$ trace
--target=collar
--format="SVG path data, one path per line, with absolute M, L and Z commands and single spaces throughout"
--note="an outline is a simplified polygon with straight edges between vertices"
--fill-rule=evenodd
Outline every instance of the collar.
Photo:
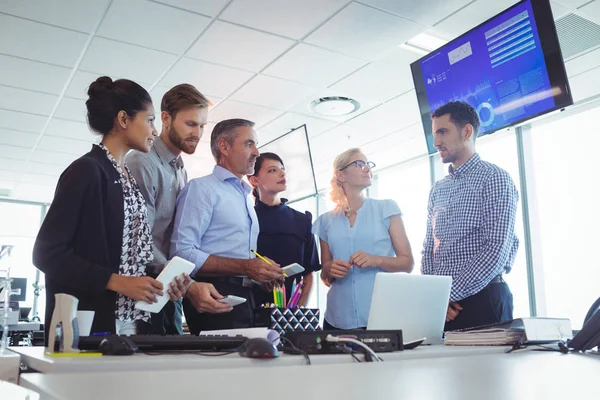
M 276 209 L 285 205 L 288 201 L 288 199 L 282 198 L 280 198 L 281 203 L 277 205 L 273 206 L 268 205 L 260 201 L 261 200 L 257 201 L 256 205 L 261 208 L 270 209 Z
M 154 141 L 153 148 L 157 154 L 160 159 L 163 163 L 167 163 L 177 168 L 183 168 L 184 166 L 183 161 L 181 155 L 175 156 L 169 149 L 165 143 L 160 136 Z
M 244 191 L 248 194 L 252 192 L 252 188 L 245 180 L 241 180 L 230 171 L 224 168 L 219 165 L 215 165 L 213 171 L 213 175 L 222 182 L 229 181 L 234 183 L 239 181 Z
M 453 177 L 457 177 L 466 174 L 474 169 L 479 163 L 481 159 L 478 153 L 475 153 L 467 162 L 455 170 L 453 168 L 451 164 L 448 170 L 450 175 Z

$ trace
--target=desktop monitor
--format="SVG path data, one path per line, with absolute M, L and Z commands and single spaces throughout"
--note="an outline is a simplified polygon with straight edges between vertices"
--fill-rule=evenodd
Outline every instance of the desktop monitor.
M 489 134 L 544 114 L 573 104 L 572 98 L 549 0 L 523 0 L 415 62 L 410 64 L 429 153 L 435 153 L 430 115 L 439 107 L 451 101 L 465 101 L 475 108 L 481 121 L 479 136 Z

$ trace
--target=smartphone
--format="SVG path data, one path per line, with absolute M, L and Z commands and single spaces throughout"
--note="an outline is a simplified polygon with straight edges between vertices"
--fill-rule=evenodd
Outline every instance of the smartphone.
M 245 303 L 247 299 L 241 297 L 230 295 L 229 295 L 217 301 L 224 303 L 226 303 L 232 306 L 234 306 Z
M 288 265 L 284 267 L 282 267 L 282 270 L 288 277 L 294 275 L 301 273 L 305 271 L 304 267 L 297 263 L 293 263 Z

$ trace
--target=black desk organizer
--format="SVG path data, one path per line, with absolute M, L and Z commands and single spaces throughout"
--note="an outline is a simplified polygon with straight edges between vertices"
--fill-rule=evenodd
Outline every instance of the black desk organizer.
M 281 334 L 286 332 L 301 331 L 310 331 L 321 330 L 319 325 L 320 317 L 320 310 L 307 308 L 256 308 L 254 314 L 254 327 L 266 327 L 274 330 Z

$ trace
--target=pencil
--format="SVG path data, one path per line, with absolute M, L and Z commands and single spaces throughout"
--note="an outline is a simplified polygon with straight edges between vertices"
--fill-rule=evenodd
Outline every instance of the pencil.
M 257 257 L 266 263 L 270 265 L 272 265 L 272 263 L 270 262 L 265 258 L 252 249 L 249 250 Z M 287 278 L 287 276 L 284 272 L 283 275 L 283 276 Z

